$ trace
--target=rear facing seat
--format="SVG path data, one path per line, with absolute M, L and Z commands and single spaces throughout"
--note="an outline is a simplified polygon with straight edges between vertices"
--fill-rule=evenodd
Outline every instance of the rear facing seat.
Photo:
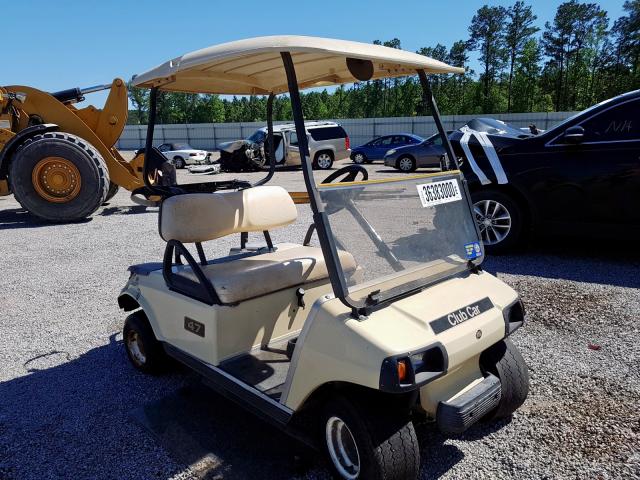
M 235 192 L 179 195 L 166 199 L 161 206 L 159 224 L 160 235 L 166 242 L 198 243 L 236 233 L 256 231 L 266 231 L 292 223 L 297 219 L 297 210 L 289 194 L 282 187 L 270 186 L 261 186 Z M 197 284 L 199 279 L 193 269 L 201 270 L 213 288 L 220 302 L 225 304 L 234 303 L 298 285 L 328 280 L 328 270 L 320 248 L 290 243 L 275 245 L 275 251 L 256 255 L 244 256 L 234 259 L 225 259 L 204 265 L 174 266 L 170 269 L 175 275 Z M 356 271 L 355 260 L 349 252 L 339 251 L 339 257 L 346 274 Z

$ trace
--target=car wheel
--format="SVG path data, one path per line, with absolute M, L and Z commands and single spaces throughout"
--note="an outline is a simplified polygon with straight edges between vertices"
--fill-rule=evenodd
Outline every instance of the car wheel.
M 336 478 L 349 479 L 415 479 L 418 475 L 420 463 L 420 451 L 414 427 L 408 416 L 386 412 L 382 415 L 367 414 L 368 409 L 358 407 L 344 397 L 337 397 L 329 402 L 324 411 L 322 423 L 323 446 L 329 462 L 329 466 Z
M 359 164 L 368 163 L 367 158 L 363 153 L 357 153 L 353 155 L 353 159 L 352 159 L 354 163 Z
M 527 365 L 519 350 L 508 338 L 495 344 L 481 354 L 480 361 L 481 368 L 486 372 L 496 375 L 501 383 L 501 398 L 497 408 L 482 419 L 488 421 L 504 418 L 509 416 L 524 403 L 528 395 L 529 389 L 529 377 Z
M 181 169 L 185 168 L 186 163 L 182 157 L 174 157 L 174 165 L 176 168 L 177 169 Z
M 488 253 L 495 254 L 503 253 L 513 249 L 519 242 L 523 230 L 524 218 L 522 210 L 518 204 L 509 196 L 502 192 L 488 189 L 474 192 L 472 196 L 475 217 L 485 249 Z
M 314 160 L 313 165 L 316 169 L 326 170 L 331 168 L 334 160 L 332 152 L 327 151 L 323 151 L 317 153 Z
M 401 171 L 407 173 L 412 172 L 416 170 L 416 162 L 412 157 L 408 156 L 402 156 L 397 161 L 397 168 Z
M 167 356 L 161 344 L 156 338 L 146 315 L 143 310 L 138 310 L 127 317 L 123 330 L 123 339 L 127 355 L 134 367 L 144 373 L 151 374 L 157 374 L 163 371 L 167 363 Z

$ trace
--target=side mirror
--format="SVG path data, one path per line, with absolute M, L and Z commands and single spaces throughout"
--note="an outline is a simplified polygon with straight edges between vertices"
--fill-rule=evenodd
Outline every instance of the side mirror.
M 564 138 L 568 143 L 577 144 L 582 142 L 584 138 L 585 131 L 583 127 L 579 126 L 572 126 L 567 129 L 564 134 Z

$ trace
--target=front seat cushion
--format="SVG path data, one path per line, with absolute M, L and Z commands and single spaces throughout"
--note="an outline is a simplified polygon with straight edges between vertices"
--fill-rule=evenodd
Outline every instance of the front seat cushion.
M 320 248 L 290 243 L 284 243 L 276 246 L 276 251 L 207 265 L 202 267 L 204 274 L 208 278 L 222 303 L 235 303 L 294 286 L 328 279 L 328 272 L 324 257 Z M 345 251 L 338 251 L 340 262 L 346 274 L 352 274 L 356 269 L 356 264 L 352 255 Z M 176 273 L 197 281 L 190 267 L 178 266 Z

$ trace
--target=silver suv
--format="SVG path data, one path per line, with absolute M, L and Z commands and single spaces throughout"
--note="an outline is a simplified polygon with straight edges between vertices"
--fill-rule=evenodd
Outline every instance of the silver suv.
M 350 140 L 344 128 L 335 122 L 317 122 L 305 122 L 308 144 L 313 167 L 319 169 L 330 169 L 335 161 L 350 158 Z M 234 171 L 253 170 L 263 168 L 269 164 L 265 146 L 267 134 L 267 127 L 259 129 L 246 139 L 217 145 L 220 152 L 221 171 Z M 294 124 L 282 124 L 274 126 L 275 159 L 276 165 L 287 166 L 296 166 L 301 164 L 297 133 Z

